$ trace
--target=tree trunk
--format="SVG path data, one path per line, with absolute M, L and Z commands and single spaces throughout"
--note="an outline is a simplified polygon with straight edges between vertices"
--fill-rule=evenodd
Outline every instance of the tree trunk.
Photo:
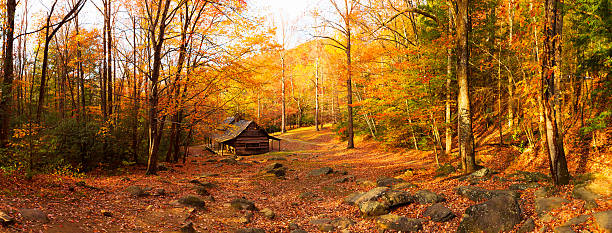
M 559 112 L 558 95 L 560 74 L 561 56 L 563 16 L 562 12 L 562 2 L 559 0 L 545 0 L 544 47 L 542 65 L 542 82 L 541 91 L 543 107 L 543 113 L 545 121 L 546 133 L 547 149 L 549 157 L 549 166 L 553 182 L 557 185 L 563 185 L 568 184 L 570 179 L 566 161 L 563 143 L 563 138 L 558 127 L 559 117 Z
M 446 91 L 445 115 L 445 147 L 446 154 L 450 154 L 452 149 L 452 140 L 451 117 L 451 87 L 452 65 L 452 52 L 450 46 L 447 50 L 447 68 Z M 450 36 L 451 33 L 452 24 L 451 22 L 452 14 L 451 7 L 449 7 L 448 12 L 449 23 L 448 28 L 448 32 Z
M 316 59 L 315 68 L 315 120 L 315 127 L 316 131 L 319 131 L 319 90 L 318 92 L 319 86 L 319 58 Z
M 159 29 L 156 24 L 151 25 L 150 36 L 152 41 L 154 53 L 153 54 L 153 63 L 150 81 L 149 112 L 149 149 L 148 164 L 146 174 L 149 175 L 153 175 L 157 174 L 157 166 L 159 145 L 161 140 L 161 135 L 164 125 L 165 115 L 160 122 L 158 114 L 158 109 L 159 95 L 158 90 L 159 80 L 162 62 L 162 51 L 165 38 L 164 37 L 166 27 L 168 10 L 170 5 L 170 0 L 166 0 L 164 4 L 159 4 L 157 11 L 157 19 L 159 19 Z M 163 12 L 160 16 L 160 11 L 163 6 Z
M 457 77 L 459 89 L 458 100 L 458 123 L 459 143 L 460 155 L 464 172 L 469 173 L 473 172 L 476 168 L 474 146 L 474 139 L 472 129 L 472 123 L 470 106 L 469 79 L 469 72 L 468 67 L 469 56 L 468 35 L 470 28 L 470 22 L 468 12 L 469 0 L 456 0 L 456 15 L 457 39 L 456 38 L 458 59 L 457 60 Z
M 9 127 L 12 111 L 12 94 L 14 74 L 13 56 L 14 34 L 15 20 L 16 0 L 7 0 L 6 5 L 6 18 L 4 32 L 4 53 L 3 74 L 2 91 L 0 101 L 0 147 L 5 147 L 10 134 Z
M 350 21 L 348 17 L 350 17 L 348 10 L 348 4 L 346 7 L 346 16 L 345 20 L 346 30 L 346 47 L 347 69 L 347 78 L 346 83 L 347 81 L 347 112 L 348 116 L 347 131 L 347 138 L 348 136 L 347 145 L 348 149 L 354 148 L 354 142 L 353 119 L 352 95 L 351 65 L 351 38 Z
M 285 54 L 281 55 L 281 70 L 282 74 L 281 75 L 281 92 L 282 90 L 281 97 L 282 106 L 281 113 L 281 133 L 285 133 L 286 131 L 287 116 L 286 115 L 286 109 L 285 82 L 285 64 L 284 55 Z

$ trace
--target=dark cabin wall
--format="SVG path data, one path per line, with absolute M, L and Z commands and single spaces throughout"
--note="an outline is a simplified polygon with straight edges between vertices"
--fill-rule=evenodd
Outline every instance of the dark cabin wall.
M 234 147 L 237 155 L 241 155 L 258 154 L 265 153 L 269 152 L 269 141 L 268 137 L 264 131 L 259 126 L 252 122 L 245 130 L 230 143 L 230 146 Z

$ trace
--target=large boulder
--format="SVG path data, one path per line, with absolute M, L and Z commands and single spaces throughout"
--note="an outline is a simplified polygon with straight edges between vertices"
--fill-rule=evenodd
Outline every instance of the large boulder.
M 360 197 L 364 195 L 364 192 L 357 192 L 350 194 L 344 198 L 343 202 L 350 205 L 355 205 L 357 201 Z
M 536 227 L 535 222 L 533 219 L 534 218 L 530 218 L 526 220 L 525 220 L 523 224 L 519 228 L 517 231 L 517 233 L 525 233 L 532 232 L 534 231 Z
M 572 193 L 575 198 L 587 201 L 592 201 L 600 198 L 601 197 L 600 195 L 593 192 L 584 187 L 575 187 L 572 192 Z
M 27 220 L 39 222 L 44 223 L 49 223 L 50 221 L 46 213 L 45 213 L 39 209 L 21 209 L 19 211 L 22 217 Z
M 329 167 L 324 167 L 319 169 L 311 170 L 308 174 L 308 176 L 320 176 L 330 174 L 333 172 L 333 169 Z
M 201 208 L 205 207 L 205 201 L 199 197 L 198 196 L 188 195 L 179 199 L 178 202 L 179 203 L 183 205 L 188 206 L 199 208 Z
M 139 197 L 146 196 L 146 192 L 145 191 L 142 187 L 133 185 L 132 186 L 128 186 L 125 190 L 130 196 L 135 197 Z
M 415 197 L 408 192 L 404 191 L 393 190 L 389 190 L 383 194 L 379 199 L 381 202 L 391 208 L 408 204 L 413 203 L 415 199 Z
M 377 201 L 365 201 L 367 202 L 362 202 L 358 203 L 358 206 L 361 213 L 365 216 L 376 216 L 383 215 L 389 213 L 389 206 Z
M 492 173 L 489 168 L 484 167 L 486 168 L 482 168 L 470 174 L 470 176 L 477 178 L 482 178 L 491 175 Z
M 435 222 L 445 222 L 450 220 L 456 217 L 456 215 L 448 208 L 442 204 L 441 203 L 437 203 L 425 209 L 423 216 L 428 217 L 430 217 L 431 220 Z
M 439 195 L 429 190 L 420 190 L 415 193 L 415 200 L 420 204 L 437 203 L 446 201 L 446 198 L 441 195 Z
M 239 198 L 232 200 L 230 204 L 232 208 L 233 208 L 237 210 L 245 210 L 256 211 L 257 209 L 254 204 L 253 202 L 243 198 Z
M 387 230 L 403 232 L 417 232 L 422 230 L 422 224 L 423 220 L 419 219 L 408 218 L 401 216 L 391 214 L 387 214 L 379 217 L 377 221 L 378 226 L 383 230 Z
M 595 222 L 599 230 L 609 233 L 612 232 L 612 210 L 607 210 L 609 211 L 597 212 L 593 214 L 594 218 L 594 222 Z
M 275 175 L 277 177 L 281 177 L 285 176 L 287 168 L 282 164 L 278 163 L 272 163 L 262 169 L 262 171 L 266 173 Z
M 390 177 L 382 176 L 377 179 L 376 184 L 377 187 L 392 187 L 393 185 L 405 182 L 403 179 L 394 178 Z
M 542 216 L 553 210 L 557 209 L 561 207 L 565 204 L 571 202 L 568 200 L 563 198 L 557 197 L 551 197 L 549 198 L 536 198 L 535 201 L 535 210 L 538 215 L 538 216 Z
M 513 230 L 514 226 L 522 222 L 522 213 L 517 199 L 507 195 L 493 197 L 493 198 L 480 204 L 474 205 L 466 209 L 462 219 L 457 230 L 458 233 L 477 232 L 491 233 L 506 232 Z
M 520 198 L 520 193 L 516 191 L 508 190 L 487 190 L 479 187 L 473 186 L 460 186 L 455 188 L 455 192 L 459 195 L 466 197 L 473 201 L 478 201 L 490 199 L 497 196 L 506 195 L 510 196 L 514 198 Z
M 370 190 L 357 198 L 356 197 L 355 203 L 358 204 L 364 202 L 375 200 L 376 200 L 382 196 L 388 191 L 391 190 L 387 187 L 377 187 Z

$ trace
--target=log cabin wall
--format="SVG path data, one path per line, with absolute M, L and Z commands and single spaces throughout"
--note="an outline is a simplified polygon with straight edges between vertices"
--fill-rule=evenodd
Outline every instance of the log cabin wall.
M 240 134 L 234 139 L 227 143 L 234 148 L 236 155 L 245 155 L 267 153 L 270 149 L 268 136 L 256 123 L 250 123 L 248 127 Z

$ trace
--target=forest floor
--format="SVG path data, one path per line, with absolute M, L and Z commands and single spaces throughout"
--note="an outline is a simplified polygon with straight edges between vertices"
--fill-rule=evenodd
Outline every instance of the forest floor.
M 455 232 L 466 209 L 478 203 L 458 194 L 455 187 L 472 185 L 490 190 L 506 189 L 526 185 L 518 190 L 524 219 L 534 218 L 536 231 L 551 231 L 576 216 L 586 215 L 587 219 L 571 227 L 577 231 L 602 232 L 595 222 L 593 213 L 612 210 L 612 198 L 604 195 L 590 203 L 574 197 L 574 185 L 563 186 L 555 195 L 569 201 L 547 213 L 549 218 L 545 220 L 536 216 L 534 192 L 542 187 L 550 187 L 550 182 L 535 179 L 527 184 L 525 178 L 534 173 L 523 173 L 523 177 L 514 175 L 517 171 L 507 169 L 512 161 L 512 153 L 509 148 L 480 147 L 478 160 L 493 172 L 492 176 L 479 179 L 467 179 L 458 172 L 435 178 L 436 168 L 432 152 L 390 149 L 368 140 L 356 140 L 357 149 L 345 150 L 345 143 L 339 141 L 334 133 L 327 129 L 317 132 L 310 127 L 293 130 L 280 136 L 282 151 L 247 157 L 223 157 L 208 152 L 201 147 L 193 147 L 185 164 L 164 164 L 166 171 L 160 171 L 158 176 L 145 176 L 145 166 L 125 167 L 111 174 L 102 171 L 88 173 L 81 178 L 59 175 L 37 175 L 30 179 L 10 173 L 0 174 L 0 209 L 15 219 L 14 223 L 0 227 L 0 232 L 166 232 L 178 231 L 185 222 L 193 222 L 193 227 L 199 232 L 233 232 L 237 229 L 260 228 L 270 232 L 290 232 L 289 224 L 293 222 L 308 232 L 319 232 L 318 219 L 350 218 L 353 222 L 344 232 L 378 232 L 377 217 L 363 217 L 358 208 L 342 201 L 351 193 L 370 190 L 387 177 L 398 177 L 413 185 L 393 188 L 412 193 L 426 189 L 445 196 L 445 204 L 457 217 L 445 222 L 424 221 L 422 232 Z M 392 209 L 390 213 L 411 218 L 423 218 L 423 211 L 432 204 L 413 203 Z M 237 198 L 250 199 L 259 210 L 267 208 L 273 211 L 275 216 L 271 218 L 256 210 L 251 217 L 247 210 L 235 210 L 230 203 Z M 205 202 L 205 208 L 194 208 L 178 204 L 177 200 L 188 195 L 200 196 Z M 287 169 L 285 175 L 278 177 L 265 171 L 265 167 L 277 162 Z M 39 209 L 48 217 L 24 216 L 23 209 Z M 329 166 L 334 172 L 321 175 L 309 175 L 310 171 Z M 456 158 L 440 158 L 442 162 L 456 162 Z M 197 191 L 198 186 L 205 187 L 206 191 Z

